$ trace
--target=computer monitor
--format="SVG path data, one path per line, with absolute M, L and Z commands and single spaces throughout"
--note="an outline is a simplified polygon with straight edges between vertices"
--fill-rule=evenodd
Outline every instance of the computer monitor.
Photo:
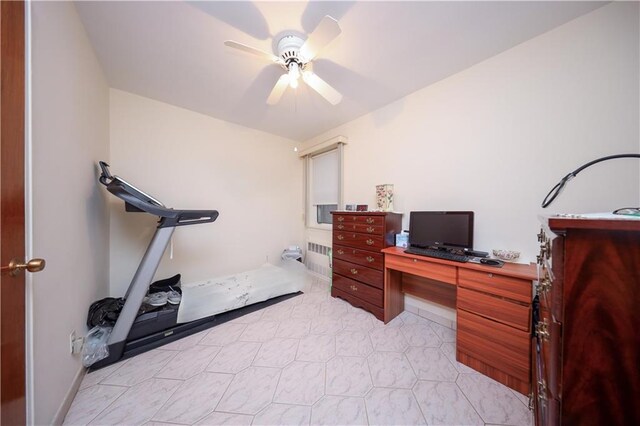
M 430 247 L 443 248 L 467 249 L 471 250 L 473 246 L 474 222 L 474 212 L 470 211 L 410 211 L 409 238 L 409 245 L 413 247 L 424 248 Z

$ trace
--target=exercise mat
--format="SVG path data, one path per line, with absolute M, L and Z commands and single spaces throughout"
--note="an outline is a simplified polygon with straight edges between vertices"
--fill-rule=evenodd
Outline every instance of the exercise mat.
M 178 312 L 177 323 L 184 323 L 207 317 L 238 308 L 260 302 L 279 296 L 305 290 L 311 286 L 311 278 L 303 264 L 295 260 L 288 259 L 280 261 L 278 266 L 267 263 L 256 269 L 235 274 L 187 284 L 182 284 L 182 298 Z

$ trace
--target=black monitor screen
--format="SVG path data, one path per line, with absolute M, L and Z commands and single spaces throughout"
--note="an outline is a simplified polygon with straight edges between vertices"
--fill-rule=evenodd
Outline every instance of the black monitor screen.
M 410 212 L 409 243 L 411 246 L 424 248 L 433 246 L 438 247 L 473 248 L 473 225 L 474 213 L 470 211 L 419 211 L 417 212 Z

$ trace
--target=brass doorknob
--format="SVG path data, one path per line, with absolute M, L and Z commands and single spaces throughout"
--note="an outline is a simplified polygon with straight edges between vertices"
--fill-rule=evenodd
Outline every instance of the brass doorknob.
M 44 269 L 46 265 L 45 259 L 36 258 L 32 259 L 25 263 L 23 263 L 18 260 L 14 258 L 10 261 L 8 266 L 1 267 L 2 272 L 8 271 L 10 276 L 17 276 L 22 270 L 26 270 L 30 272 L 38 272 Z

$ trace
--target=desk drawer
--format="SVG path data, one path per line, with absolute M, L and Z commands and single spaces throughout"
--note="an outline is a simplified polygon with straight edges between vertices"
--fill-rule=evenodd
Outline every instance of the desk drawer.
M 378 251 L 384 247 L 384 238 L 380 235 L 372 235 L 360 233 L 343 231 L 333 231 L 333 242 L 339 244 L 359 248 Z
M 502 297 L 508 298 L 528 304 L 531 302 L 532 294 L 531 281 L 492 273 L 460 268 L 458 285 L 464 287 Z
M 462 310 L 458 308 L 457 315 L 457 324 L 456 341 L 457 349 L 462 352 L 524 382 L 529 382 L 530 360 L 530 334 Z
M 398 270 L 430 279 L 456 285 L 457 266 L 449 265 L 411 257 L 397 256 L 387 256 L 386 260 L 386 267 Z
M 378 252 L 357 249 L 344 246 L 334 245 L 333 250 L 333 255 L 335 259 L 340 259 L 375 269 L 382 270 L 384 265 L 383 260 L 383 254 Z
M 529 305 L 522 305 L 508 300 L 472 290 L 467 289 L 463 287 L 458 287 L 457 292 L 457 308 L 465 310 L 519 329 L 526 332 L 530 330 L 531 316 L 531 309 Z
M 383 287 L 383 271 L 374 269 L 336 259 L 334 261 L 333 268 L 334 272 L 344 276 L 370 285 L 382 289 Z
M 363 300 L 375 306 L 382 308 L 383 306 L 383 292 L 381 289 L 375 288 L 349 278 L 347 278 L 334 272 L 332 286 L 340 290 L 345 293 Z
M 369 225 L 383 226 L 385 219 L 384 215 L 377 216 L 357 214 L 352 215 L 348 214 L 333 214 L 333 221 L 334 225 L 343 224 L 353 224 L 355 223 Z

